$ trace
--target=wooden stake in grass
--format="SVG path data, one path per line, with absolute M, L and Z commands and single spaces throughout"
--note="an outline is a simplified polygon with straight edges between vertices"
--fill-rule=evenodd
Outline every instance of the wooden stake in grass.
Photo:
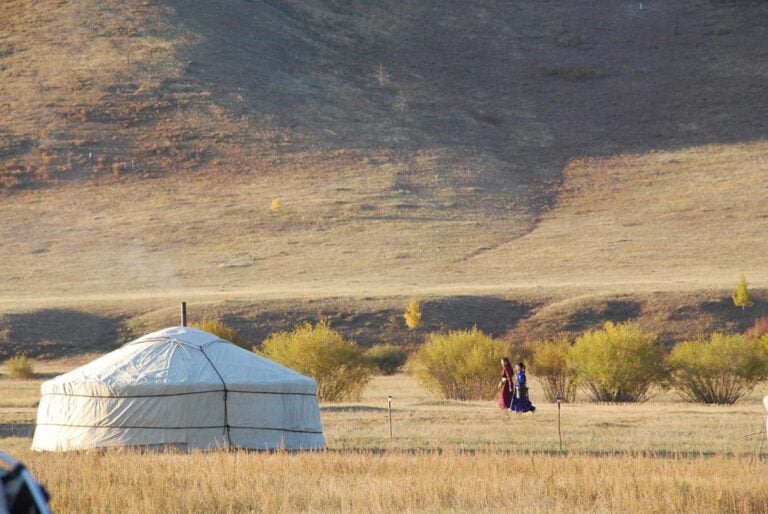
M 558 428 L 559 448 L 561 454 L 562 452 L 562 446 L 561 423 L 561 397 L 559 393 L 556 397 L 556 399 L 558 410 Z

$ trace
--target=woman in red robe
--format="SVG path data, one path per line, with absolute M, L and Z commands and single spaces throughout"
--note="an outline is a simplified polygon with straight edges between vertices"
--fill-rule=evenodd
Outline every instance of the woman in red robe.
M 498 404 L 501 409 L 510 409 L 514 393 L 514 387 L 515 383 L 514 378 L 514 371 L 508 358 L 504 357 L 501 361 L 502 367 L 501 379 L 499 383 L 499 387 Z

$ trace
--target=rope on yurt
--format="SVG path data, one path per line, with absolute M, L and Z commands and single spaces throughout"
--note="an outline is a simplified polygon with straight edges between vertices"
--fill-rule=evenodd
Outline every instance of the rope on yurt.
M 230 426 L 228 420 L 228 412 L 227 408 L 228 392 L 226 384 L 222 376 L 209 357 L 205 351 L 204 347 L 201 345 L 200 350 L 215 372 L 219 378 L 222 383 L 224 394 L 224 418 L 226 438 L 227 448 L 231 447 Z

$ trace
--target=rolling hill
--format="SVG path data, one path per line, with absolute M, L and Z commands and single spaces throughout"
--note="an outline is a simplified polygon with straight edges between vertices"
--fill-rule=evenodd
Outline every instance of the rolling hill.
M 699 319 L 710 319 L 699 328 L 742 327 L 763 311 L 702 316 L 744 272 L 753 288 L 767 288 L 768 166 L 766 75 L 768 5 L 763 2 L 608 2 L 600 6 L 564 1 L 397 2 L 277 1 L 179 1 L 11 0 L 0 4 L 0 321 L 0 341 L 8 353 L 36 345 L 38 353 L 91 340 L 97 349 L 135 331 L 174 319 L 178 299 L 195 302 L 199 311 L 228 317 L 253 337 L 302 318 L 338 314 L 338 326 L 364 341 L 399 337 L 392 321 L 405 297 L 420 296 L 435 305 L 433 328 L 486 323 L 491 332 L 521 337 L 566 328 L 577 330 L 609 317 L 616 300 L 637 306 L 628 310 L 671 338 Z M 93 329 L 70 335 L 78 320 Z

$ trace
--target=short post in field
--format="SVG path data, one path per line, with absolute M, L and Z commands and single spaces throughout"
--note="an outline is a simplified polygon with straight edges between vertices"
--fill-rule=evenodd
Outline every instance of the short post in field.
M 187 317 L 186 302 L 181 302 L 181 326 L 186 327 L 187 325 Z
M 390 438 L 391 439 L 393 439 L 392 418 L 392 409 L 391 411 L 392 396 L 388 396 L 387 398 L 388 402 L 389 426 Z
M 558 410 L 558 428 L 559 446 L 559 450 L 562 454 L 562 447 L 561 424 L 561 418 L 560 414 L 561 410 L 561 397 L 559 393 L 556 397 L 557 406 Z

